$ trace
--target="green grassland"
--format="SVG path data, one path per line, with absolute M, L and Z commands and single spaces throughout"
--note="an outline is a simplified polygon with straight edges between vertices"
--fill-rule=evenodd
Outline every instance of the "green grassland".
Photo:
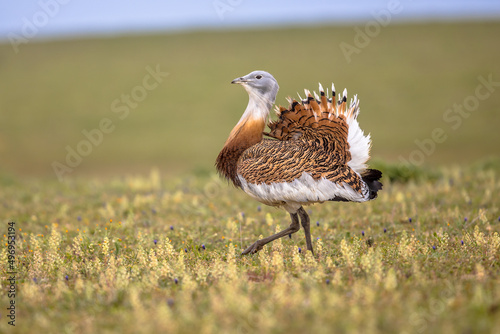
M 196 32 L 160 35 L 21 44 L 17 55 L 8 44 L 0 45 L 0 305 L 0 333 L 361 333 L 500 333 L 500 162 L 498 158 L 500 91 L 496 86 L 465 116 L 446 121 L 447 110 L 473 100 L 482 78 L 500 81 L 500 22 L 389 25 L 347 61 L 339 46 L 342 42 L 354 45 L 356 30 L 348 26 L 224 32 Z M 290 222 L 287 212 L 261 205 L 217 177 L 212 167 L 215 157 L 246 106 L 247 94 L 242 88 L 229 85 L 232 79 L 256 69 L 268 70 L 277 78 L 281 88 L 276 102 L 283 105 L 287 96 L 334 81 L 339 92 L 347 86 L 350 97 L 357 92 L 361 101 L 360 127 L 373 135 L 372 165 L 384 172 L 384 188 L 376 200 L 366 203 L 327 203 L 309 207 L 315 256 L 306 253 L 303 231 L 268 245 L 260 253 L 240 258 L 239 252 L 259 238 L 286 228 Z M 102 119 L 110 119 L 112 127 L 61 183 L 52 170 L 53 161 L 65 163 L 67 145 L 74 149 L 86 138 L 81 131 L 97 129 Z M 10 303 L 8 221 L 15 221 L 16 327 L 8 325 L 7 308 Z M 157 68 L 167 73 L 127 115 L 121 97 L 154 82 L 148 72 Z M 407 158 L 419 148 L 414 140 L 427 142 L 434 141 L 433 153 L 423 153 L 422 166 L 399 166 L 399 156 Z M 441 129 L 446 138 L 437 142 L 432 139 L 434 129 Z
M 315 256 L 305 252 L 304 235 L 302 231 L 268 245 L 258 254 L 240 257 L 239 252 L 261 236 L 266 236 L 290 224 L 287 212 L 260 205 L 216 177 L 191 177 L 166 179 L 156 170 L 145 176 L 112 178 L 106 181 L 87 178 L 60 183 L 56 181 L 16 181 L 0 189 L 3 215 L 15 217 L 17 286 L 16 333 L 313 333 L 498 333 L 500 329 L 500 209 L 499 205 L 500 181 L 498 170 L 471 168 L 440 169 L 440 177 L 434 181 L 386 182 L 377 200 L 366 203 L 327 203 L 309 207 Z M 13 333 L 5 316 L 5 308 L 10 300 L 5 292 L 0 297 L 0 333 Z M 0 255 L 0 263 L 8 264 L 7 239 L 4 235 Z M 2 291 L 7 291 L 7 266 L 1 265 Z M 7 220 L 1 226 L 2 234 L 7 234 Z
M 461 163 L 498 153 L 500 93 L 494 92 L 458 123 L 442 120 L 446 111 L 475 93 L 479 75 L 500 82 L 500 45 L 498 41 L 500 22 L 466 23 L 388 25 L 347 60 L 339 46 L 343 43 L 355 46 L 356 30 L 349 26 L 222 32 L 199 32 L 159 35 L 21 44 L 17 55 L 9 44 L 0 45 L 0 168 L 4 173 L 54 176 L 52 161 L 65 162 L 67 145 L 74 149 L 84 138 L 82 131 L 98 128 L 101 119 L 109 118 L 115 126 L 69 176 L 113 174 L 132 171 L 145 172 L 157 165 L 163 173 L 175 175 L 180 171 L 211 171 L 215 157 L 246 106 L 247 96 L 243 88 L 230 85 L 230 81 L 255 69 L 266 69 L 276 77 L 280 85 L 277 104 L 286 104 L 286 96 L 294 96 L 305 88 L 316 89 L 320 81 L 327 87 L 333 81 L 339 91 L 348 88 L 349 96 L 357 93 L 361 101 L 360 125 L 373 137 L 373 156 L 388 161 L 399 161 L 400 156 L 407 158 L 417 147 L 414 140 L 430 139 L 435 128 L 442 128 L 447 139 L 436 146 L 435 152 L 425 156 L 424 164 Z M 134 87 L 142 85 L 148 66 L 169 73 L 166 78 L 131 110 L 126 118 L 120 119 L 121 113 L 113 112 L 112 103 L 124 94 L 130 95 Z

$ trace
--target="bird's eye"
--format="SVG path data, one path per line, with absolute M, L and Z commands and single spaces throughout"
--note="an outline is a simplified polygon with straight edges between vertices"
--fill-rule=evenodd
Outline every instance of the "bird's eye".
M 257 74 L 256 79 L 261 79 L 262 77 L 262 75 L 258 75 Z

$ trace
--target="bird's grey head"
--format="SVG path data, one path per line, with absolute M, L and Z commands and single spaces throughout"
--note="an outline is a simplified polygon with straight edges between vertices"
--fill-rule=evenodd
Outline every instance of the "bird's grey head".
M 240 84 L 244 87 L 251 97 L 254 95 L 258 98 L 262 99 L 271 106 L 274 104 L 279 87 L 277 82 L 275 78 L 269 73 L 264 71 L 254 71 L 244 76 L 235 79 L 230 83 L 236 84 Z

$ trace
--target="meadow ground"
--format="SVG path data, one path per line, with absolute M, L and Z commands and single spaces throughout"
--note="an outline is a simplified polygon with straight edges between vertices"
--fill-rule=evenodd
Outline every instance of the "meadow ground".
M 284 211 L 260 205 L 216 177 L 189 176 L 164 180 L 156 169 L 148 175 L 101 180 L 81 179 L 67 182 L 3 180 L 0 197 L 4 217 L 15 217 L 15 246 L 16 298 L 8 298 L 8 273 L 7 221 L 2 222 L 3 241 L 0 250 L 0 274 L 2 281 L 0 333 L 14 333 L 5 310 L 11 299 L 16 303 L 16 333 L 300 333 L 378 333 L 498 333 L 500 329 L 500 211 L 499 204 L 500 182 L 498 170 L 482 167 L 444 169 L 405 183 L 384 181 L 385 187 L 377 200 L 367 203 L 327 203 L 310 207 L 315 256 L 305 252 L 304 232 L 274 242 L 255 255 L 239 257 L 240 251 L 261 236 L 266 236 L 289 225 L 289 217 Z

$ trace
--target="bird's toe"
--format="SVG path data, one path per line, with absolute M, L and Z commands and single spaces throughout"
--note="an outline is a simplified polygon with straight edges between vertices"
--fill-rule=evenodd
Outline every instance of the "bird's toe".
M 261 250 L 263 247 L 264 246 L 260 244 L 259 240 L 258 240 L 242 252 L 241 255 L 252 254 L 254 254 Z

